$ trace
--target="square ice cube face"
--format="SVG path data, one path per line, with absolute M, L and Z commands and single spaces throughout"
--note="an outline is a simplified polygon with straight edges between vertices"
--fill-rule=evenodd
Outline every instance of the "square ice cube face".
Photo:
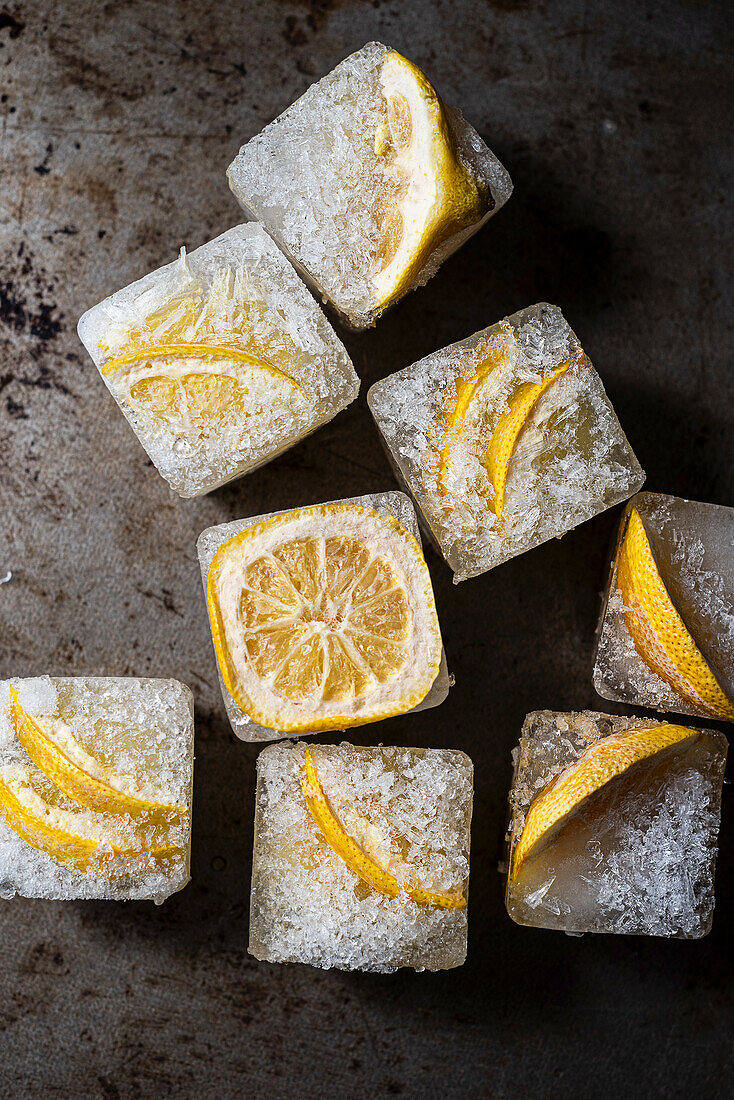
M 536 817 L 548 830 L 528 852 L 516 875 L 508 874 L 506 900 L 509 915 L 519 924 L 574 933 L 598 932 L 652 935 L 696 939 L 710 931 L 714 902 L 714 875 L 723 781 L 728 743 L 723 734 L 712 730 L 684 730 L 656 720 L 615 716 L 592 712 L 566 713 L 539 711 L 526 716 L 518 749 L 514 750 L 515 770 L 510 798 L 509 867 L 511 871 L 533 801 L 568 769 L 583 767 L 582 754 L 614 737 L 635 736 L 634 730 L 658 731 L 660 750 L 637 762 L 578 804 L 577 809 L 552 827 L 553 815 L 535 810 Z M 665 732 L 681 739 L 663 748 Z
M 219 548 L 241 532 L 270 517 L 285 514 L 289 509 L 218 525 L 204 530 L 197 541 L 197 547 L 204 590 L 207 594 L 209 569 L 213 559 Z M 383 515 L 393 517 L 411 533 L 420 547 L 421 543 L 419 527 L 413 505 L 405 494 L 398 492 L 387 492 L 328 502 L 332 504 L 353 504 L 366 508 L 373 509 Z M 253 720 L 242 708 L 228 690 L 217 657 L 217 668 L 222 695 L 229 720 L 236 735 L 244 741 L 267 741 L 293 736 L 293 732 L 269 728 Z M 439 671 L 428 693 L 422 701 L 408 712 L 418 712 L 438 705 L 444 701 L 453 681 L 448 671 L 445 652 L 442 648 Z
M 734 720 L 734 509 L 645 491 L 630 500 L 621 521 L 600 620 L 593 678 L 596 691 L 605 698 L 709 719 Z
M 368 403 L 400 483 L 411 494 L 430 533 L 454 574 L 455 583 L 485 572 L 511 558 L 564 533 L 628 497 L 641 487 L 645 476 L 623 432 L 600 379 L 558 307 L 538 303 L 375 383 L 368 392 Z
M 360 384 L 345 348 L 287 260 L 260 226 L 252 224 L 235 227 L 178 260 L 147 275 L 85 312 L 78 324 L 79 335 L 111 393 L 160 474 L 181 497 L 204 494 L 266 463 L 330 420 L 357 397 Z
M 0 895 L 63 899 L 153 900 L 158 904 L 189 882 L 194 729 L 192 692 L 184 684 L 171 679 L 42 676 L 0 682 Z
M 473 794 L 473 764 L 463 752 L 451 750 L 284 743 L 267 747 L 258 756 L 249 952 L 262 961 L 307 963 L 318 967 L 390 972 L 401 966 L 438 971 L 462 965 L 466 956 L 470 829 Z M 357 844 L 362 872 L 344 846 L 347 837 Z M 319 797 L 316 802 L 306 769 L 308 754 Z M 426 892 L 429 896 L 409 892 L 410 886 Z
M 460 113 L 441 103 L 421 72 L 384 44 L 371 42 L 339 64 L 261 132 L 245 144 L 228 169 L 229 185 L 248 216 L 264 225 L 320 298 L 329 301 L 346 323 L 357 330 L 371 325 L 386 307 L 433 276 L 443 262 L 504 205 L 513 190 L 509 174 Z M 468 212 L 464 219 L 449 219 L 433 233 L 427 248 L 410 243 L 425 240 L 420 228 L 435 209 L 436 194 Z M 404 251 L 396 252 L 393 268 L 384 266 L 396 242 L 390 237 L 391 211 L 409 179 L 412 208 L 403 210 Z M 432 180 L 432 165 L 437 163 L 458 165 L 458 169 L 445 171 L 423 203 L 421 180 Z M 392 271 L 405 270 L 405 279 L 386 300 Z M 427 136 L 436 125 L 445 134 L 433 151 Z M 391 94 L 389 68 L 397 65 L 397 81 L 406 85 Z M 421 88 L 434 98 L 423 115 Z M 465 201 L 466 187 L 479 198 L 475 203 Z M 404 147 L 410 133 L 413 145 Z

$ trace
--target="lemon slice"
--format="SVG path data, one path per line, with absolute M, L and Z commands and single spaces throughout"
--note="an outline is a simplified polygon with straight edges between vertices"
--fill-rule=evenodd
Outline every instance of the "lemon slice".
M 287 732 L 324 730 L 364 723 L 410 710 L 425 698 L 440 668 L 441 641 L 429 573 L 416 540 L 400 523 L 371 509 L 350 503 L 303 508 L 267 519 L 230 539 L 215 554 L 207 576 L 207 598 L 215 648 L 225 686 L 242 710 L 263 727 Z
M 536 403 L 557 378 L 568 369 L 570 363 L 563 363 L 539 383 L 524 383 L 508 398 L 508 409 L 500 418 L 493 432 L 487 449 L 486 460 L 486 469 L 495 494 L 489 504 L 490 509 L 501 519 L 504 511 L 505 490 L 509 465 L 521 433 Z
M 487 377 L 506 359 L 508 349 L 504 346 L 497 347 L 491 346 L 486 349 L 471 378 L 459 377 L 456 382 L 456 396 L 455 401 L 443 416 L 444 444 L 440 453 L 438 462 L 437 481 L 440 493 L 448 492 L 446 481 L 452 457 L 464 434 L 465 420 L 470 405 L 476 398 L 478 389 Z
M 311 750 L 306 749 L 301 784 L 307 807 L 327 843 L 355 875 L 372 888 L 390 897 L 406 895 L 419 904 L 450 909 L 462 909 L 466 907 L 466 900 L 462 894 L 445 894 L 424 890 L 400 881 L 371 858 L 346 831 L 333 811 L 319 779 L 314 763 Z
M 653 727 L 641 727 L 601 739 L 585 751 L 572 766 L 561 772 L 531 803 L 520 838 L 514 849 L 512 868 L 512 879 L 516 877 L 523 864 L 552 829 L 559 825 L 576 809 L 602 787 L 634 765 L 682 742 L 689 738 L 699 736 L 698 732 L 678 725 L 661 724 Z
M 646 531 L 638 511 L 632 508 L 620 551 L 617 582 L 625 607 L 625 621 L 640 658 L 685 701 L 714 718 L 734 721 L 734 707 L 723 691 L 672 602 L 657 567 Z
M 6 766 L 0 770 L 0 814 L 11 829 L 33 848 L 43 851 L 55 860 L 81 872 L 104 873 L 115 877 L 130 873 L 130 867 L 124 862 L 142 857 L 162 870 L 183 857 L 182 849 L 172 845 L 150 847 L 124 844 L 100 831 L 97 836 L 86 835 L 82 830 L 89 832 L 89 823 L 85 821 L 81 826 L 77 814 L 52 806 L 39 796 L 33 787 L 29 773 L 20 767 Z
M 55 786 L 77 802 L 95 811 L 143 818 L 152 825 L 164 826 L 173 823 L 188 811 L 185 806 L 166 805 L 144 800 L 123 790 L 126 782 L 123 778 L 105 770 L 104 777 L 96 776 L 75 763 L 19 704 L 17 688 L 10 686 L 11 718 L 17 738 L 30 758 Z M 73 738 L 69 747 L 72 752 L 86 756 Z M 96 762 L 89 760 L 93 768 Z M 95 765 L 102 772 L 101 765 Z
M 397 52 L 389 52 L 384 59 L 379 73 L 382 92 L 387 104 L 387 131 L 381 127 L 375 135 L 376 155 L 387 158 L 386 173 L 391 185 L 383 211 L 377 260 L 379 267 L 372 279 L 377 308 L 382 308 L 408 289 L 437 246 L 451 236 L 481 220 L 494 204 L 489 188 L 474 178 L 461 161 L 446 110 L 440 98 L 421 70 Z

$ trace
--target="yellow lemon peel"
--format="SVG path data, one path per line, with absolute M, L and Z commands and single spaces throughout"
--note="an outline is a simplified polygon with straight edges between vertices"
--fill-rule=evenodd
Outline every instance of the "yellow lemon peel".
M 355 875 L 372 888 L 390 897 L 407 896 L 419 904 L 448 909 L 462 909 L 466 907 L 466 900 L 462 894 L 443 894 L 421 889 L 399 881 L 365 853 L 353 838 L 347 834 L 331 807 L 321 784 L 314 764 L 312 750 L 306 749 L 304 756 L 304 767 L 301 779 L 301 786 L 307 807 L 327 843 Z
M 468 378 L 459 377 L 456 382 L 456 401 L 443 417 L 444 443 L 438 462 L 437 482 L 440 492 L 447 493 L 446 480 L 452 454 L 461 438 L 464 420 L 469 406 L 473 399 L 480 384 L 506 358 L 506 347 L 490 347 L 485 353 L 472 376 Z
M 734 721 L 734 706 L 726 696 L 675 607 L 660 575 L 644 525 L 637 509 L 632 508 L 619 555 L 617 582 L 625 607 L 625 622 L 639 655 L 652 670 L 670 685 L 682 699 L 714 718 Z

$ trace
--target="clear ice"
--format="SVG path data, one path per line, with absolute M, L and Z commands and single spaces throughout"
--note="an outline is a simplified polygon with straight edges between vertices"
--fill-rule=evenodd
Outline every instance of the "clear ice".
M 625 607 L 617 583 L 618 557 L 631 508 L 636 508 L 643 522 L 660 575 L 673 603 L 728 698 L 734 700 L 734 508 L 692 501 L 643 491 L 629 502 L 620 525 L 616 549 L 611 561 L 609 580 L 602 607 L 593 676 L 595 689 L 603 698 L 705 718 L 711 716 L 680 697 L 640 656 L 625 623 Z
M 204 530 L 196 541 L 203 586 L 206 594 L 209 567 L 219 547 L 242 531 L 272 516 L 282 514 L 288 509 L 217 525 Z M 350 503 L 373 509 L 382 514 L 392 516 L 412 533 L 420 546 L 421 542 L 420 532 L 414 508 L 409 498 L 401 492 L 388 492 L 327 502 L 333 504 Z M 262 742 L 291 737 L 291 733 L 271 729 L 253 721 L 230 694 L 224 682 L 217 659 L 217 671 L 223 700 L 229 720 L 235 733 L 241 740 Z M 439 672 L 427 696 L 410 713 L 418 712 L 438 705 L 446 699 L 452 682 L 447 667 L 445 652 L 442 651 L 442 658 Z
M 378 313 L 370 280 L 377 268 L 381 195 L 385 187 L 385 167 L 375 148 L 375 137 L 387 120 L 387 106 L 379 81 L 380 65 L 391 48 L 373 41 L 341 62 L 263 130 L 244 145 L 227 171 L 231 188 L 248 216 L 261 222 L 320 296 L 329 301 L 354 329 L 372 325 Z M 409 288 L 426 283 L 443 261 L 507 201 L 513 189 L 508 173 L 460 113 L 447 108 L 461 159 L 474 177 L 488 186 L 495 203 L 483 219 L 440 244 Z
M 727 741 L 721 732 L 701 729 L 694 738 L 637 764 L 592 795 L 527 858 L 515 882 L 508 875 L 506 901 L 509 914 L 517 923 L 575 933 L 594 932 L 641 934 L 681 938 L 699 938 L 710 930 L 714 905 L 714 874 Z M 605 737 L 636 728 L 665 724 L 649 719 L 617 717 L 593 712 L 565 713 L 542 711 L 528 714 L 523 727 L 510 797 L 509 860 L 522 831 L 531 802 L 555 777 L 578 760 L 583 751 Z
M 558 537 L 639 490 L 645 478 L 596 373 L 559 309 L 553 305 L 540 304 L 527 308 L 372 385 L 367 400 L 400 484 L 412 495 L 438 547 L 459 581 L 476 576 L 554 537 Z M 549 385 L 533 407 L 518 438 L 508 470 L 502 523 L 490 508 L 492 489 L 485 463 L 489 441 L 509 402 L 523 385 L 544 381 L 564 363 L 572 364 Z M 463 435 L 457 439 L 442 482 L 439 473 L 439 457 L 451 441 L 446 423 L 458 401 L 457 385 L 474 378 L 489 355 L 498 358 L 497 365 L 482 379 L 465 413 Z
M 0 681 L 0 782 L 28 776 L 32 790 L 48 805 L 74 821 L 74 834 L 100 840 L 100 855 L 105 855 L 107 836 L 121 848 L 137 848 L 164 842 L 178 853 L 162 867 L 150 856 L 118 857 L 114 874 L 102 869 L 76 870 L 22 839 L 0 812 L 0 896 L 9 898 L 15 895 L 52 899 L 151 899 L 158 903 L 185 886 L 189 879 L 194 730 L 193 697 L 188 687 L 174 680 L 95 677 L 61 678 L 41 677 Z M 113 772 L 122 790 L 144 800 L 185 807 L 186 812 L 162 834 L 139 818 L 87 809 L 65 794 L 33 764 L 17 738 L 10 708 L 10 685 L 18 689 L 18 703 L 60 747 L 71 744 L 67 751 L 92 774 Z
M 269 461 L 330 420 L 358 396 L 359 383 L 346 350 L 289 263 L 260 225 L 238 225 L 215 239 L 122 289 L 85 313 L 78 324 L 79 335 L 109 389 L 157 469 L 179 495 L 189 497 L 205 493 Z M 177 345 L 203 345 L 201 358 L 157 355 L 105 374 L 104 365 L 129 349 Z M 248 353 L 274 368 L 267 371 L 224 356 L 206 358 L 206 347 L 214 345 Z M 183 388 L 184 377 L 198 379 L 204 404 L 197 404 Z M 221 404 L 205 384 L 214 374 L 226 375 Z M 150 380 L 161 363 L 169 381 L 151 397 Z M 160 409 L 161 398 L 167 401 L 165 412 Z
M 389 896 L 364 883 L 328 844 L 307 808 L 301 785 L 305 751 L 310 748 L 325 794 L 346 832 L 399 880 L 424 889 L 446 893 L 466 892 L 468 882 L 473 773 L 472 763 L 464 753 L 452 750 L 324 745 L 286 742 L 266 748 L 258 757 L 258 765 L 249 950 L 258 959 L 274 962 L 300 962 L 320 967 L 390 972 L 399 967 L 434 970 L 456 967 L 464 963 L 467 941 L 467 908 L 449 909 L 419 903 L 406 895 Z

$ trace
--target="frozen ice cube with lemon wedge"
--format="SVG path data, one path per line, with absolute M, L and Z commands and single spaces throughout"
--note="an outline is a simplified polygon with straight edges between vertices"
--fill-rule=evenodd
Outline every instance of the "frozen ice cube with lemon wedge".
M 145 276 L 86 312 L 79 322 L 79 335 L 112 394 L 159 472 L 182 497 L 203 494 L 269 461 L 333 418 L 357 396 L 359 383 L 346 350 L 287 260 L 260 226 L 252 224 L 235 227 L 188 254 L 182 249 L 178 260 Z
M 527 715 L 515 759 L 511 804 L 506 902 L 509 915 L 520 924 L 575 933 L 593 932 L 650 935 L 690 939 L 700 938 L 710 930 L 714 905 L 714 875 L 727 741 L 720 732 L 641 718 L 622 717 L 590 712 L 565 713 L 542 711 Z
M 97 677 L 60 678 L 40 677 L 0 681 L 0 897 L 150 899 L 159 902 L 184 886 L 189 879 L 193 753 L 193 696 L 186 686 L 174 680 Z
M 440 704 L 448 694 L 449 680 L 429 572 L 423 557 L 414 509 L 405 494 L 393 492 L 348 499 L 226 523 L 204 530 L 197 544 L 222 692 L 230 723 L 241 740 L 259 741 L 345 728 Z
M 286 743 L 266 747 L 258 757 L 249 952 L 259 959 L 274 962 L 300 962 L 319 967 L 390 972 L 401 966 L 431 971 L 456 967 L 464 963 L 467 941 L 467 903 L 474 768 L 466 754 L 455 750 Z
M 541 304 L 526 308 L 375 383 L 368 392 L 368 403 L 398 478 L 416 502 L 425 523 L 458 582 L 491 569 L 505 561 L 571 529 L 634 494 L 642 485 L 645 476 L 624 434 L 599 377 L 558 307 Z
M 508 174 L 474 129 L 458 113 L 445 104 L 421 69 L 396 51 L 374 41 L 341 62 L 262 131 L 245 144 L 227 171 L 231 188 L 247 214 L 264 225 L 320 297 L 329 301 L 347 323 L 358 329 L 371 325 L 382 311 L 412 289 L 426 282 L 446 259 L 508 200 L 513 188 Z
M 692 501 L 644 491 L 631 499 L 622 518 L 602 610 L 594 670 L 595 689 L 605 698 L 705 718 L 734 722 L 734 508 Z

